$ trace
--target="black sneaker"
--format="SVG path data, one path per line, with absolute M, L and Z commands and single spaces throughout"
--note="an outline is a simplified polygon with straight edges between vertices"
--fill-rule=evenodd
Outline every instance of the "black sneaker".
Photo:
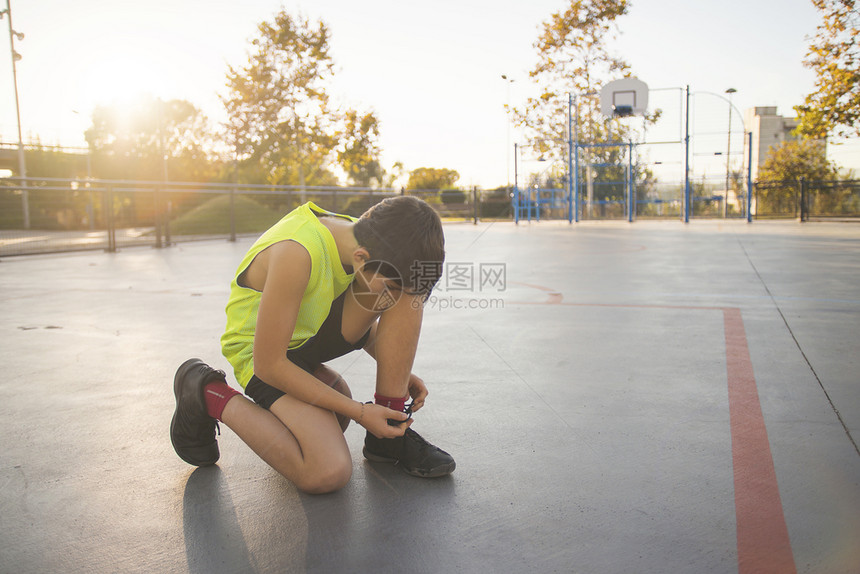
M 367 433 L 363 450 L 364 457 L 371 461 L 393 463 L 397 464 L 407 473 L 414 476 L 429 478 L 445 476 L 453 472 L 456 466 L 454 459 L 446 452 L 431 444 L 409 427 L 403 436 L 389 439 L 379 439 L 369 432 Z
M 205 466 L 214 464 L 221 456 L 215 436 L 216 428 L 220 432 L 217 421 L 208 415 L 203 393 L 205 385 L 214 381 L 226 381 L 224 372 L 210 367 L 198 359 L 189 359 L 178 368 L 174 382 L 174 392 L 176 400 L 176 408 L 170 427 L 171 441 L 176 452 L 183 461 L 196 466 Z

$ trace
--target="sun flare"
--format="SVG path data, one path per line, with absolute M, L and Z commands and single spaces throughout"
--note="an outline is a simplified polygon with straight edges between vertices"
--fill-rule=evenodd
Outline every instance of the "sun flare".
M 164 78 L 163 69 L 158 63 L 139 54 L 137 53 L 103 53 L 88 67 L 78 87 L 80 101 L 92 107 L 117 103 L 125 103 L 138 99 L 145 94 L 163 98 L 169 91 L 169 87 Z

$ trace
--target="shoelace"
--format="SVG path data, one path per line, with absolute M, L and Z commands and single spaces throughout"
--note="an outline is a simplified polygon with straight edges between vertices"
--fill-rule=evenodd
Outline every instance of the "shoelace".
M 433 446 L 419 434 L 410 428 L 407 428 L 404 434 L 404 437 L 420 445 L 422 450 Z M 411 418 L 413 413 L 412 409 L 414 402 L 414 400 L 404 407 L 404 411 L 408 416 L 407 421 Z
M 214 430 L 207 424 L 203 424 L 195 425 L 197 431 L 196 434 L 198 439 L 206 441 L 211 439 L 214 434 L 209 434 L 215 432 L 219 437 L 221 434 L 219 421 L 215 419 L 211 419 L 214 423 Z
M 403 412 L 407 415 L 407 419 L 403 420 L 388 419 L 388 424 L 391 426 L 397 426 L 407 421 L 412 418 L 413 413 L 412 408 L 414 403 L 414 399 L 413 401 L 405 405 Z M 370 404 L 369 400 L 367 404 Z

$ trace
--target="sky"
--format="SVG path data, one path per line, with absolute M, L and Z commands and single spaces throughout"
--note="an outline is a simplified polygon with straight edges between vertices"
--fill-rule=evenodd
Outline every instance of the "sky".
M 330 88 L 333 100 L 341 106 L 374 111 L 380 120 L 384 167 L 399 161 L 409 170 L 424 167 L 450 168 L 460 172 L 459 185 L 494 187 L 512 180 L 512 144 L 524 138 L 509 123 L 504 104 L 520 105 L 535 88 L 527 76 L 537 59 L 533 45 L 542 22 L 567 6 L 566 0 L 436 0 L 428 3 L 409 0 L 147 0 L 11 0 L 14 29 L 26 35 L 15 47 L 22 56 L 16 67 L 24 141 L 36 137 L 45 145 L 86 146 L 83 135 L 95 106 L 128 100 L 142 93 L 165 99 L 187 99 L 216 122 L 225 120 L 218 94 L 224 94 L 228 66 L 242 66 L 258 24 L 283 9 L 327 22 L 331 32 L 331 50 L 337 71 Z M 820 18 L 809 0 L 632 0 L 628 14 L 617 20 L 620 33 L 609 48 L 631 65 L 633 73 L 653 89 L 689 86 L 698 100 L 734 87 L 733 104 L 741 111 L 754 106 L 774 106 L 787 117 L 814 87 L 814 74 L 801 63 Z M 0 141 L 15 143 L 17 135 L 7 24 L 3 19 L 3 44 L 0 50 Z M 860 168 L 860 142 L 854 140 L 832 157 L 844 166 Z M 708 106 L 723 113 L 727 105 L 712 97 Z M 515 81 L 505 83 L 502 73 Z

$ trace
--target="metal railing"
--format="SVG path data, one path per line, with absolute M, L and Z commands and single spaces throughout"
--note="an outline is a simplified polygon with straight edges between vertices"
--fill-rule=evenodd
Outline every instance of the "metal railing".
M 760 219 L 770 218 L 797 219 L 803 221 L 835 219 L 860 219 L 860 180 L 826 181 L 808 181 L 802 178 L 794 181 L 758 181 L 754 183 L 753 200 L 753 213 L 755 218 Z
M 234 240 L 239 236 L 259 235 L 289 211 L 309 200 L 330 211 L 358 216 L 380 200 L 403 193 L 423 198 L 447 221 L 567 219 L 567 199 L 563 189 L 533 190 L 523 212 L 522 196 L 518 214 L 513 190 L 405 190 L 338 187 L 294 187 L 244 184 L 32 178 L 0 178 L 0 257 L 18 255 L 88 250 L 114 251 L 131 246 L 161 247 L 179 242 L 218 238 Z M 755 182 L 753 194 L 753 213 L 756 218 L 795 218 L 802 221 L 836 218 L 860 219 L 860 180 L 833 182 L 800 182 Z M 671 189 L 636 199 L 635 218 L 679 218 L 681 202 Z M 584 219 L 622 219 L 628 211 L 621 199 L 594 201 L 591 210 L 583 210 Z M 694 214 L 704 217 L 717 216 L 721 197 L 694 197 Z
M 798 180 L 774 181 L 758 181 L 753 183 L 751 207 L 752 217 L 756 219 L 797 219 L 801 221 L 839 219 L 860 221 L 860 180 L 822 181 L 807 181 L 802 178 Z M 594 182 L 594 199 L 589 200 L 582 189 L 579 198 L 579 220 L 676 219 L 684 214 L 684 184 L 649 183 L 638 187 L 635 192 L 635 206 L 628 205 L 629 197 L 616 189 L 624 182 Z M 696 182 L 690 197 L 690 216 L 697 219 L 738 219 L 746 217 L 747 193 L 743 187 L 728 192 L 707 182 Z M 566 219 L 567 194 L 564 189 L 532 189 L 522 188 L 515 190 L 515 220 Z M 611 189 L 615 193 L 607 193 L 604 188 Z
M 102 249 L 108 251 L 139 245 L 161 247 L 179 242 L 218 238 L 234 240 L 239 236 L 260 234 L 291 210 L 307 201 L 312 201 L 327 210 L 359 216 L 370 207 L 388 197 L 403 194 L 419 196 L 434 207 L 442 218 L 449 221 L 474 221 L 491 218 L 510 218 L 511 208 L 507 194 L 474 189 L 465 191 L 370 189 L 342 187 L 297 187 L 262 185 L 177 182 L 54 179 L 50 178 L 0 179 L 0 256 Z

